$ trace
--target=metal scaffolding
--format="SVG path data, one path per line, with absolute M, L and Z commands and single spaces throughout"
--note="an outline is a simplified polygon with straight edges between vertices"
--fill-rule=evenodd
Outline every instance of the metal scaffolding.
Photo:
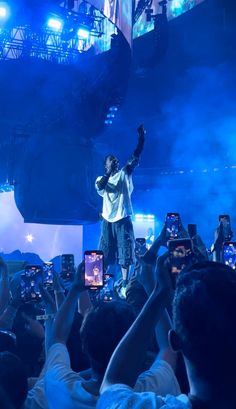
M 30 25 L 16 25 L 13 27 L 7 27 L 0 29 L 0 60 L 7 60 L 25 58 L 37 58 L 62 64 L 69 64 L 78 62 L 80 54 L 88 50 L 94 42 L 95 37 L 99 38 L 104 34 L 103 29 L 103 17 L 96 17 L 94 19 L 93 24 L 89 32 L 89 39 L 82 38 L 77 34 L 71 30 L 64 32 L 60 32 L 54 31 L 46 26 L 36 29 Z

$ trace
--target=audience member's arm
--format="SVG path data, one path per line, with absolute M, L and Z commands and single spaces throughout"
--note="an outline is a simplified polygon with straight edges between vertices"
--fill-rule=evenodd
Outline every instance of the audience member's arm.
M 9 302 L 10 298 L 9 284 L 8 273 L 8 269 L 6 264 L 2 258 L 0 256 L 0 313 L 2 313 L 6 308 Z
M 17 311 L 18 307 L 16 307 L 10 303 L 5 309 L 3 313 L 1 314 L 0 319 L 0 327 L 1 329 L 10 330 L 12 329 L 13 324 Z
M 199 261 L 203 259 L 205 260 L 209 260 L 208 252 L 206 247 L 200 235 L 196 234 L 196 235 L 192 237 L 193 244 L 194 248 L 194 252 L 195 252 L 199 259 Z
M 176 370 L 177 358 L 177 353 L 174 352 L 171 348 L 169 344 L 168 334 L 172 327 L 171 321 L 168 313 L 166 309 L 165 309 L 162 314 L 159 321 L 156 326 L 155 330 L 157 342 L 160 349 L 159 353 L 157 358 L 165 361 L 171 366 L 174 371 Z
M 157 342 L 160 350 L 157 358 L 165 361 L 169 363 L 175 372 L 176 367 L 177 353 L 173 352 L 169 345 L 168 336 L 169 331 L 172 329 L 171 321 L 168 313 L 165 308 L 156 326 L 155 331 Z M 147 264 L 142 260 L 142 267 L 141 272 L 138 277 L 139 280 L 143 286 L 148 296 L 150 296 L 157 282 L 156 271 L 154 265 Z M 163 274 L 168 278 L 170 275 L 165 263 L 168 255 L 166 252 L 163 256 L 159 257 L 158 262 L 158 269 L 161 269 Z M 172 290 L 171 281 L 170 279 L 166 281 L 169 283 L 169 293 L 171 294 Z
M 45 306 L 45 316 L 46 314 L 47 318 L 45 321 L 45 351 L 47 355 L 47 353 L 49 349 L 51 340 L 53 320 L 55 315 L 57 311 L 56 303 L 55 302 L 48 291 L 44 288 L 41 286 L 40 288 L 42 296 Z
M 88 291 L 83 291 L 82 293 L 81 291 L 78 301 L 78 312 L 84 317 L 88 311 L 92 308 L 92 305 L 90 297 Z
M 56 310 L 58 310 L 61 304 L 64 302 L 65 298 L 65 291 L 61 283 L 60 278 L 57 272 L 54 272 L 54 277 L 53 284 L 56 307 Z
M 169 282 L 170 278 L 163 273 L 162 269 L 157 266 L 158 274 L 158 283 L 139 315 L 116 349 L 108 366 L 104 379 L 101 390 L 103 392 L 110 386 L 117 383 L 121 383 L 133 387 L 135 383 L 141 368 L 153 329 L 159 320 L 169 299 Z
M 15 291 L 12 291 L 12 298 L 9 302 L 7 306 L 0 316 L 0 328 L 2 329 L 11 330 L 13 326 L 14 320 L 19 307 L 22 303 L 21 296 L 20 286 L 18 286 Z
M 214 243 L 212 247 L 213 257 L 213 261 L 220 262 L 222 262 L 222 249 L 224 240 L 223 233 L 223 224 L 224 223 L 220 222 L 218 227 L 216 228 L 215 233 L 215 238 Z
M 66 344 L 71 328 L 73 321 L 75 312 L 77 305 L 79 294 L 84 291 L 84 286 L 82 278 L 82 274 L 84 269 L 84 265 L 85 264 L 81 263 L 78 269 L 77 274 L 75 280 L 70 289 L 67 296 L 57 312 L 55 318 L 52 328 L 52 332 L 51 336 L 50 345 L 58 343 Z

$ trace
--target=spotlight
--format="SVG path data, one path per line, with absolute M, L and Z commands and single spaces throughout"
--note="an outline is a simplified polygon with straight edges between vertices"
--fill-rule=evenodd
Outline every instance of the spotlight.
M 182 9 L 184 7 L 185 3 L 185 1 L 183 0 L 173 0 L 171 6 L 172 13 L 173 12 L 175 12 Z
M 56 31 L 60 31 L 62 29 L 63 23 L 61 19 L 52 17 L 48 19 L 47 24 L 48 27 Z
M 30 243 L 32 243 L 34 239 L 34 236 L 31 234 L 27 234 L 25 237 L 26 241 Z
M 3 20 L 7 19 L 10 13 L 9 8 L 7 4 L 3 2 L 0 2 L 0 18 L 1 20 L 5 19 Z
M 5 18 L 7 15 L 7 11 L 5 7 L 1 6 L 0 7 L 0 18 Z
M 80 37 L 82 39 L 88 39 L 90 34 L 89 30 L 88 30 L 84 28 L 79 28 L 78 33 L 78 37 Z

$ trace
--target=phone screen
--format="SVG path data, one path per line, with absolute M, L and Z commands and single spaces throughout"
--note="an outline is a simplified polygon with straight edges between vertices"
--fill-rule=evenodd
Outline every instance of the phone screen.
M 60 274 L 62 279 L 68 281 L 73 281 L 74 279 L 75 274 L 74 255 L 72 254 L 63 254 L 61 257 L 61 272 Z
M 84 255 L 85 265 L 85 286 L 90 288 L 97 287 L 102 287 L 104 284 L 104 256 L 102 251 L 97 250 L 94 250 L 90 251 L 85 251 Z
M 26 267 L 24 273 L 21 274 L 21 296 L 24 301 L 40 301 L 42 298 L 40 290 L 39 284 L 43 284 L 43 270 L 41 266 L 31 265 L 27 266 Z
M 178 238 L 179 230 L 179 225 L 180 217 L 178 213 L 167 213 L 166 220 L 166 229 L 169 239 L 174 239 Z
M 223 246 L 223 255 L 224 263 L 234 269 L 236 269 L 236 242 L 225 242 Z
M 43 263 L 43 285 L 48 289 L 53 289 L 54 270 L 54 264 L 51 262 L 47 262 Z
M 224 241 L 230 241 L 230 240 L 232 236 L 230 220 L 230 216 L 228 215 L 221 215 L 219 216 L 219 220 L 222 224 L 223 226 L 223 235 Z
M 168 242 L 169 254 L 170 263 L 171 267 L 171 273 L 175 274 L 179 274 L 185 267 L 192 263 L 193 257 L 192 241 L 189 239 L 179 239 L 175 240 L 172 240 Z
M 135 253 L 137 256 L 141 256 L 145 254 L 147 250 L 146 239 L 144 238 L 136 238 L 135 241 Z

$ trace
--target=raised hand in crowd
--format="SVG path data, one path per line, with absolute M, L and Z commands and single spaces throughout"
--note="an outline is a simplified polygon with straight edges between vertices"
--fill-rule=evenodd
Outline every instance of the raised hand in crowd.
M 0 316 L 0 328 L 2 329 L 11 330 L 13 326 L 14 320 L 16 316 L 18 310 L 22 303 L 20 285 L 14 286 L 11 289 L 11 285 L 10 283 L 10 288 L 11 290 L 9 293 L 11 292 L 11 299 L 10 297 L 8 303 L 5 308 L 2 312 Z
M 83 278 L 84 274 L 84 263 L 81 263 L 78 267 L 77 271 L 75 275 L 75 278 L 67 295 L 64 301 L 61 305 L 55 317 L 52 330 L 52 334 L 50 343 L 51 345 L 57 342 L 64 344 L 66 344 L 71 328 L 74 317 L 75 311 L 78 306 L 78 301 L 80 294 L 86 291 Z
M 161 260 L 157 264 L 156 274 L 157 272 L 157 281 L 153 290 L 149 298 L 141 312 L 130 329 L 124 337 L 113 355 L 106 372 L 101 390 L 105 391 L 107 387 L 117 383 L 125 384 L 131 387 L 134 386 L 144 359 L 152 331 L 162 316 L 163 312 L 169 301 L 170 293 L 170 279 L 166 273 L 161 267 Z M 130 362 L 127 369 L 126 362 Z

